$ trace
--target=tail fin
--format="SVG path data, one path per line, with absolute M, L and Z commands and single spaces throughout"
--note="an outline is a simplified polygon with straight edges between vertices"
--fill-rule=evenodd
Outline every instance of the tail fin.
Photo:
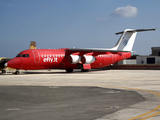
M 132 51 L 133 46 L 137 33 L 137 32 L 148 31 L 153 31 L 151 30 L 155 31 L 157 29 L 139 29 L 135 30 L 131 29 L 126 29 L 126 30 L 121 32 L 115 33 L 116 35 L 121 34 L 122 34 L 119 40 L 116 45 L 112 48 L 110 49 L 113 50 L 117 50 L 128 51 Z
M 36 42 L 35 41 L 31 41 L 30 45 L 30 49 L 37 49 L 36 44 Z

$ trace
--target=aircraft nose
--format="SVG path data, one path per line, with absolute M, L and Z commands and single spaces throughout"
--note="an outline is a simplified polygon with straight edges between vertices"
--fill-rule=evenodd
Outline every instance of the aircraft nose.
M 7 67 L 8 63 L 7 62 L 3 65 L 6 67 Z
M 17 69 L 20 69 L 21 65 L 21 60 L 18 58 L 14 58 L 8 61 L 8 62 L 4 64 L 6 67 Z

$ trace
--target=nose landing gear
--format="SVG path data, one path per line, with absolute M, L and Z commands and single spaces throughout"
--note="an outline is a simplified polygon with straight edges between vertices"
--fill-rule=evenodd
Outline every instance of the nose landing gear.
M 6 73 L 6 70 L 2 70 L 2 74 Z

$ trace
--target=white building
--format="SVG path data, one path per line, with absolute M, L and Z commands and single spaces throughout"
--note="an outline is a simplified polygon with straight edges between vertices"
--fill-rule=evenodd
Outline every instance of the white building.
M 136 57 L 137 61 L 137 64 L 160 64 L 160 47 L 152 47 L 151 50 L 152 50 L 152 54 L 149 56 L 137 56 L 137 59 Z
M 125 59 L 127 60 L 123 60 L 119 62 L 118 61 L 118 65 L 122 65 L 131 64 L 136 64 L 136 59 Z
M 160 47 L 154 47 L 150 48 L 152 49 L 152 54 L 149 56 L 136 56 L 136 59 L 128 59 L 118 62 L 118 65 L 123 65 L 128 64 L 126 65 L 137 64 L 159 64 L 160 66 Z
M 160 56 L 137 56 L 137 64 L 160 64 Z

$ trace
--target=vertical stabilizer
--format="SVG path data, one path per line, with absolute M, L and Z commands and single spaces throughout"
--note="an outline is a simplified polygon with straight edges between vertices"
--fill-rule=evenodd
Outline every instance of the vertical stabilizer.
M 35 41 L 31 41 L 30 45 L 30 49 L 37 49 L 36 44 L 36 42 Z
M 122 34 L 119 40 L 116 45 L 112 48 L 111 49 L 111 50 L 115 50 L 128 51 L 132 51 L 132 50 L 134 43 L 137 33 L 138 32 L 146 31 L 150 31 L 154 30 L 154 31 L 157 29 L 141 29 L 135 30 L 131 29 L 127 29 L 124 31 L 116 33 L 116 35 L 121 34 Z

